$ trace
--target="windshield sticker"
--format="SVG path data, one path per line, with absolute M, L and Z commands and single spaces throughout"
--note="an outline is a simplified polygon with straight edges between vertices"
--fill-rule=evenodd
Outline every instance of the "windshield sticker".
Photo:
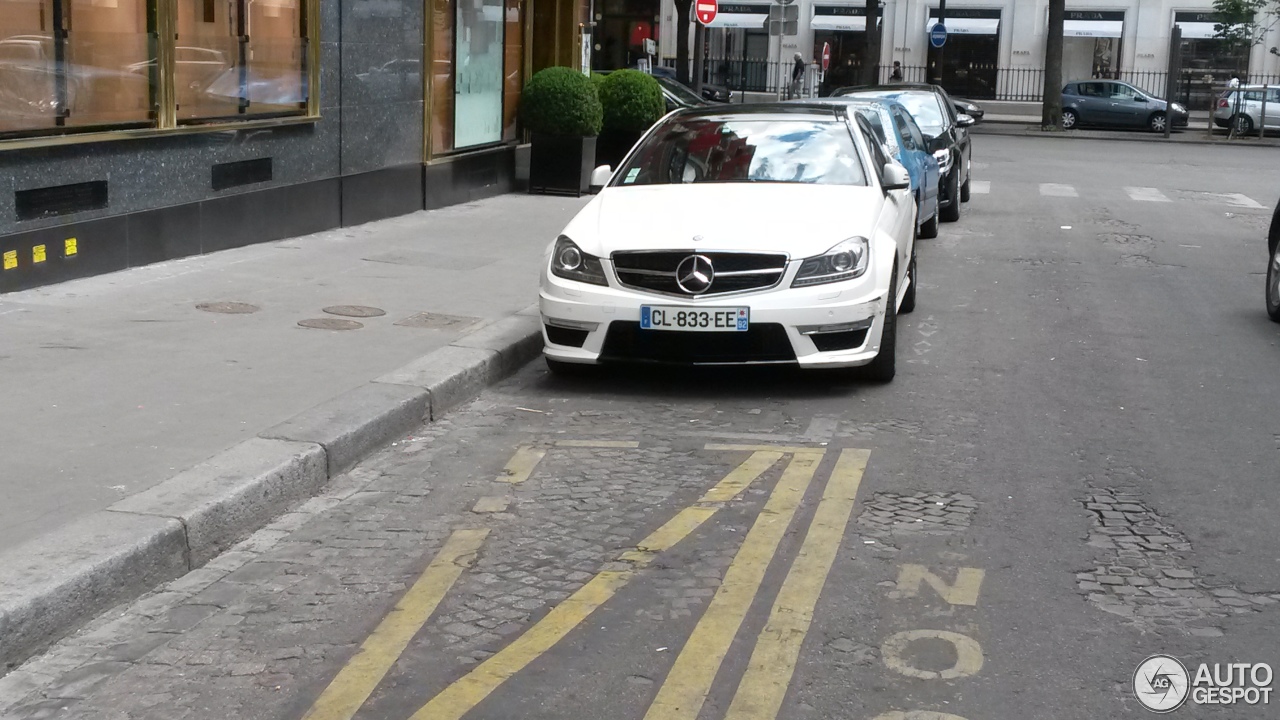
M 640 168 L 631 168 L 628 172 L 625 178 L 624 183 L 629 184 L 634 182 L 640 171 Z

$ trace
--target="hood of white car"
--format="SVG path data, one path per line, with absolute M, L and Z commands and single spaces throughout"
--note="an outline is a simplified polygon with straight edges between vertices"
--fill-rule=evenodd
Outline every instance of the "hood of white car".
M 606 258 L 614 251 L 673 249 L 783 251 L 795 258 L 821 254 L 840 242 L 854 236 L 871 237 L 885 198 L 879 188 L 836 185 L 769 183 L 692 184 L 606 188 L 571 221 L 564 233 L 588 253 Z

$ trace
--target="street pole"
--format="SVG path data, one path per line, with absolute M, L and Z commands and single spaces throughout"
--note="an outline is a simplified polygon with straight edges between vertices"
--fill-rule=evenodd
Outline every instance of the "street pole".
M 703 89 L 703 79 L 705 59 L 705 27 L 702 22 L 696 22 L 695 29 L 693 69 L 693 88 L 696 94 L 701 97 Z
M 1181 67 L 1180 51 L 1181 47 L 1181 27 L 1175 24 L 1171 31 L 1166 88 L 1165 96 L 1167 105 L 1164 137 L 1169 138 L 1171 133 L 1172 117 L 1172 105 L 1175 100 L 1178 84 L 1178 77 Z
M 943 64 L 944 60 L 945 42 L 942 47 L 937 47 L 936 62 L 936 73 L 934 77 L 930 82 L 938 85 L 942 85 Z M 938 22 L 945 25 L 946 13 L 946 0 L 939 0 L 938 17 Z

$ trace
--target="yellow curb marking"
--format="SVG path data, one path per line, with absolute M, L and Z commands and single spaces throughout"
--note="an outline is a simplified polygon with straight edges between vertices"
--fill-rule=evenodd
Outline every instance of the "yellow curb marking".
M 717 512 L 719 504 L 730 500 L 781 459 L 782 452 L 755 452 L 706 493 L 697 504 L 686 508 L 619 558 L 632 564 L 630 569 L 602 571 L 512 642 L 459 680 L 447 687 L 414 714 L 410 720 L 459 720 L 506 681 L 555 645 L 597 609 L 611 598 L 659 553 L 668 549 L 689 535 Z
M 614 448 L 621 448 L 634 449 L 639 447 L 639 441 L 620 441 L 598 440 L 560 440 L 555 443 L 557 447 L 580 448 L 597 448 L 601 449 Z
M 827 484 L 804 541 L 777 596 L 768 620 L 758 639 L 745 673 L 724 720 L 772 720 L 777 717 L 793 675 L 801 648 L 812 621 L 815 607 L 840 547 L 870 454 L 868 450 L 846 449 L 841 454 Z
M 763 581 L 765 574 L 808 488 L 822 456 L 816 453 L 801 453 L 793 457 L 726 571 L 723 582 L 678 656 L 645 716 L 645 720 L 696 720 L 717 673 Z
M 771 451 L 791 454 L 802 453 L 825 453 L 826 449 L 821 447 L 755 445 L 744 444 L 706 444 L 705 449 L 709 451 Z
M 416 634 L 426 622 L 464 569 L 470 566 L 489 531 L 485 529 L 463 529 L 454 531 L 422 575 L 393 608 L 318 698 L 303 720 L 350 720 L 365 702 Z
M 526 481 L 534 471 L 546 453 L 544 449 L 525 446 L 520 446 L 504 468 L 504 475 L 497 476 L 496 481 L 517 484 Z
M 503 496 L 487 496 L 479 499 L 473 507 L 472 512 L 477 513 L 497 513 L 504 512 L 507 508 L 510 502 L 510 498 Z

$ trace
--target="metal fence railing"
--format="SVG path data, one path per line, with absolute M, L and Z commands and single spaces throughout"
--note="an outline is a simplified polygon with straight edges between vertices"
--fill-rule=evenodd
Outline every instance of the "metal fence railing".
M 1040 67 L 1010 68 L 979 64 L 946 67 L 940 84 L 952 95 L 963 99 L 1026 102 L 1042 102 L 1046 72 Z M 788 94 L 793 62 L 750 58 L 725 58 L 707 57 L 704 63 L 704 82 L 723 86 L 735 92 L 776 93 Z M 1280 75 L 1251 74 L 1232 69 L 1197 68 L 1183 70 L 1179 74 L 1173 99 L 1194 110 L 1206 110 L 1232 78 L 1238 78 L 1242 84 L 1280 85 Z M 855 63 L 831 68 L 823 74 L 817 65 L 810 63 L 807 67 L 800 94 L 803 98 L 825 95 L 841 87 L 862 84 L 862 67 Z M 1164 97 L 1167 91 L 1168 71 L 1146 70 L 1122 70 L 1105 74 L 1097 79 L 1113 79 L 1126 82 L 1156 97 Z M 928 66 L 901 66 L 881 65 L 877 73 L 880 82 L 930 82 L 935 70 Z M 675 68 L 675 58 L 663 58 L 662 65 Z M 1064 77 L 1064 83 L 1082 78 Z
M 723 58 L 709 57 L 704 60 L 703 77 L 704 83 L 719 85 L 735 92 L 780 93 L 786 96 L 791 86 L 791 78 L 794 66 L 794 60 L 781 61 L 751 58 Z M 810 63 L 800 84 L 800 97 L 814 97 L 819 93 L 818 66 Z M 676 68 L 676 58 L 663 58 L 661 62 L 664 67 Z

